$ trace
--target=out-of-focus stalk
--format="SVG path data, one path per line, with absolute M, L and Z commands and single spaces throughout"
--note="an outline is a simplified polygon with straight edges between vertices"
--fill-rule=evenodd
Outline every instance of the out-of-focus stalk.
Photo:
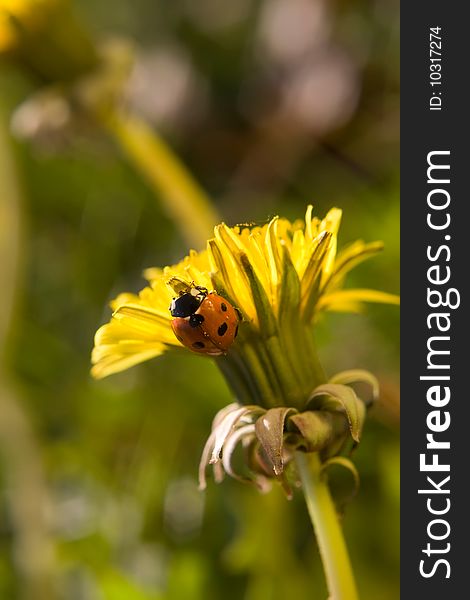
M 188 243 L 197 249 L 203 249 L 207 239 L 212 237 L 214 226 L 219 222 L 219 218 L 209 198 L 181 161 L 162 138 L 141 119 L 136 116 L 125 114 L 117 110 L 101 121 L 119 144 L 127 157 L 156 193 L 160 199 L 167 213 L 175 222 Z
M 17 3 L 10 0 L 0 0 L 0 57 L 9 59 L 33 75 L 40 85 L 49 85 L 49 91 L 69 104 L 70 112 L 88 116 L 94 124 L 99 123 L 117 142 L 128 159 L 147 182 L 188 244 L 199 250 L 205 246 L 207 239 L 213 236 L 213 228 L 220 220 L 206 194 L 166 142 L 143 120 L 136 115 L 125 113 L 121 108 L 124 90 L 133 60 L 131 45 L 117 40 L 99 45 L 77 17 L 71 4 L 65 0 L 23 0 Z M 42 111 L 39 101 L 36 110 Z
M 2 189 L 0 196 L 0 288 L 2 292 L 2 304 L 0 312 L 0 367 L 4 361 L 5 348 L 14 302 L 17 279 L 19 257 L 20 213 L 21 195 L 19 183 L 8 137 L 6 121 L 2 105 L 0 102 L 0 178 Z
M 5 363 L 6 347 L 17 287 L 20 249 L 20 225 L 21 191 L 5 123 L 5 116 L 0 103 L 0 180 L 2 184 L 2 192 L 0 196 L 0 288 L 2 292 L 2 303 L 0 315 L 0 467 L 4 470 L 6 486 L 14 530 L 13 552 L 19 575 L 20 585 L 20 597 L 24 600 L 51 600 L 55 597 L 53 586 L 54 553 L 46 521 L 47 494 L 40 454 L 27 413 L 9 377 Z

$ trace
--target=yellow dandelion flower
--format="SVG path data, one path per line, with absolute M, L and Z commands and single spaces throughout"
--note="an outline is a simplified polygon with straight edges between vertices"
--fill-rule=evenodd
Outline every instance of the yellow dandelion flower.
M 399 303 L 395 295 L 367 289 L 343 289 L 344 279 L 349 270 L 382 249 L 381 242 L 366 243 L 358 241 L 337 253 L 337 237 L 341 219 L 341 210 L 333 207 L 322 220 L 313 215 L 313 208 L 309 205 L 304 221 L 291 222 L 278 216 L 263 226 L 238 226 L 231 228 L 222 223 L 214 228 L 214 238 L 208 241 L 206 250 L 202 252 L 191 251 L 180 263 L 163 269 L 149 269 L 144 273 L 150 284 L 137 295 L 123 293 L 112 302 L 113 314 L 110 322 L 98 330 L 92 355 L 94 377 L 101 378 L 156 356 L 170 349 L 180 350 L 184 348 L 172 331 L 169 306 L 179 287 L 192 284 L 216 291 L 241 312 L 240 335 L 224 356 L 214 358 L 234 389 L 239 402 L 265 406 L 300 405 L 315 386 L 325 380 L 317 359 L 313 339 L 313 325 L 320 312 L 328 310 L 358 310 L 364 302 Z
M 92 373 L 97 378 L 105 377 L 170 350 L 187 351 L 182 339 L 177 339 L 172 327 L 174 308 L 182 297 L 199 311 L 211 289 L 220 296 L 219 301 L 230 303 L 239 312 L 238 337 L 212 357 L 232 389 L 236 402 L 222 409 L 216 416 L 201 459 L 199 475 L 201 489 L 206 486 L 206 466 L 213 465 L 215 481 L 221 481 L 225 473 L 242 481 L 253 482 L 261 491 L 269 489 L 269 478 L 277 477 L 289 497 L 292 490 L 284 469 L 299 451 L 321 454 L 322 460 L 338 460 L 356 475 L 354 468 L 346 458 L 331 458 L 360 441 L 367 405 L 350 386 L 359 381 L 370 385 L 374 399 L 378 393 L 378 383 L 371 374 L 363 370 L 345 371 L 327 380 L 319 363 L 313 337 L 315 321 L 324 310 L 357 311 L 365 301 L 398 304 L 398 296 L 374 290 L 343 288 L 345 277 L 350 270 L 382 249 L 382 243 L 357 241 L 338 252 L 337 239 L 342 213 L 338 208 L 331 209 L 323 220 L 313 216 L 313 208 L 309 205 L 304 221 L 292 222 L 277 216 L 264 226 L 238 226 L 230 228 L 223 223 L 215 227 L 214 235 L 203 252 L 193 251 L 178 264 L 163 269 L 151 268 L 144 273 L 150 284 L 138 294 L 121 294 L 111 304 L 114 311 L 111 320 L 96 332 Z M 181 319 L 190 332 L 212 342 L 201 321 L 190 321 L 195 314 L 192 309 Z M 231 462 L 240 444 L 245 450 L 245 472 L 239 472 Z M 209 354 L 209 348 L 200 343 L 195 351 Z

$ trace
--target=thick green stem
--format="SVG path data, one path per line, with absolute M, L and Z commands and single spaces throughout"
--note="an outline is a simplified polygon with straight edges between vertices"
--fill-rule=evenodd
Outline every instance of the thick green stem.
M 350 561 L 342 532 L 326 480 L 321 471 L 321 462 L 318 454 L 311 454 L 308 459 L 304 453 L 298 452 L 296 456 L 296 462 L 308 510 L 317 538 L 331 600 L 357 600 L 358 596 Z
M 205 247 L 207 239 L 213 236 L 213 228 L 219 222 L 219 218 L 212 206 L 211 201 L 180 160 L 161 137 L 142 120 L 134 116 L 124 114 L 115 110 L 111 115 L 101 119 L 105 126 L 119 144 L 130 161 L 142 175 L 161 200 L 166 212 L 175 222 L 188 243 L 198 249 Z

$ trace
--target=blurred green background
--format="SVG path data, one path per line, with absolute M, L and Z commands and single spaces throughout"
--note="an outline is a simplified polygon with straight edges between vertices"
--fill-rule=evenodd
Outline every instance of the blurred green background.
M 157 197 L 127 161 L 120 147 L 92 118 L 22 104 L 41 90 L 62 88 L 31 64 L 32 50 L 0 57 L 0 145 L 2 261 L 2 295 L 7 303 L 14 283 L 11 272 L 16 243 L 19 249 L 14 308 L 6 344 L 0 398 L 0 599 L 132 600 L 223 599 L 268 600 L 327 597 L 320 560 L 301 495 L 289 503 L 278 489 L 265 496 L 232 480 L 198 493 L 196 477 L 200 454 L 216 411 L 231 401 L 225 382 L 211 361 L 197 356 L 165 356 L 97 383 L 89 377 L 89 358 L 95 330 L 110 317 L 107 303 L 120 291 L 143 288 L 142 269 L 177 262 L 189 248 Z M 344 209 L 340 245 L 358 238 L 386 241 L 385 253 L 351 273 L 349 285 L 399 291 L 399 91 L 398 2 L 394 0 L 346 1 L 306 0 L 160 1 L 150 0 L 74 0 L 73 11 L 97 41 L 119 36 L 134 41 L 135 62 L 120 101 L 162 133 L 207 191 L 227 224 L 264 221 L 275 214 L 301 219 L 309 202 L 320 217 L 333 205 Z M 394 600 L 399 597 L 399 491 L 398 310 L 373 305 L 365 315 L 327 315 L 317 328 L 320 353 L 328 373 L 358 367 L 372 370 L 380 379 L 383 397 L 372 411 L 354 459 L 362 479 L 359 494 L 344 510 L 343 523 L 362 599 Z M 0 12 L 16 1 L 0 1 Z

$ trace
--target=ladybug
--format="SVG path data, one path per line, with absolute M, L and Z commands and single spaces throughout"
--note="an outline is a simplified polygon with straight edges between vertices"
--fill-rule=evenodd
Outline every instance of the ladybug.
M 173 331 L 180 342 L 191 350 L 198 353 L 216 356 L 225 354 L 238 333 L 239 313 L 226 299 L 214 292 L 209 293 L 207 289 L 199 286 L 192 286 L 189 290 L 181 293 L 178 297 L 173 299 L 169 309 L 173 318 L 171 324 Z

